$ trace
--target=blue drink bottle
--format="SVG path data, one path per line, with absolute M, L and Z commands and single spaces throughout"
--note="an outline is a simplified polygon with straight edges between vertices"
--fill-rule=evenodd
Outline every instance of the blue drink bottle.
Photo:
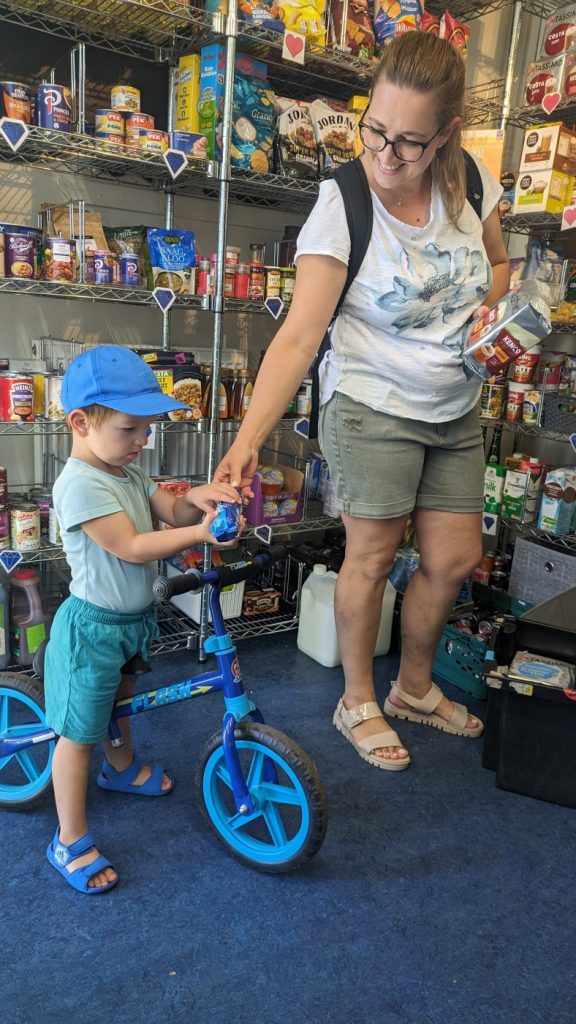
M 211 533 L 218 542 L 224 542 L 233 540 L 238 536 L 240 519 L 242 508 L 240 504 L 233 502 L 218 502 L 216 506 L 217 516 L 212 522 L 209 529 Z

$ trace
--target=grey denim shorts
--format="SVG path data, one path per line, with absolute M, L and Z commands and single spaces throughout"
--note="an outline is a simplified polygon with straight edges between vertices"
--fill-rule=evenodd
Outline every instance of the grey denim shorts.
M 478 407 L 452 422 L 430 423 L 384 414 L 356 401 L 336 391 L 319 412 L 319 440 L 323 455 L 327 462 L 340 511 L 350 516 L 383 519 L 402 516 L 417 508 L 460 513 L 480 513 L 484 506 L 483 489 L 485 459 Z

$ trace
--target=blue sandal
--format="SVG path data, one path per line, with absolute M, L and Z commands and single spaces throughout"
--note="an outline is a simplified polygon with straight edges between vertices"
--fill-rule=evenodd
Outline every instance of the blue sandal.
M 77 891 L 89 894 L 97 894 L 107 891 L 115 886 L 118 882 L 118 878 L 101 886 L 90 887 L 89 882 L 94 876 L 107 867 L 114 868 L 108 859 L 100 855 L 92 862 L 76 869 L 71 872 L 67 871 L 67 865 L 79 857 L 92 851 L 95 847 L 91 834 L 87 833 L 71 844 L 66 846 L 59 840 L 60 830 L 59 826 L 55 833 L 54 838 L 47 848 L 46 855 L 49 862 L 65 879 L 69 885 Z
M 172 792 L 174 785 L 173 780 L 169 789 L 163 789 L 162 784 L 165 770 L 161 764 L 157 764 L 153 767 L 151 775 L 143 784 L 137 785 L 132 784 L 143 766 L 142 762 L 134 756 L 132 763 L 124 771 L 117 771 L 106 759 L 97 778 L 97 784 L 103 789 L 138 795 L 155 797 L 160 796 L 165 796 Z

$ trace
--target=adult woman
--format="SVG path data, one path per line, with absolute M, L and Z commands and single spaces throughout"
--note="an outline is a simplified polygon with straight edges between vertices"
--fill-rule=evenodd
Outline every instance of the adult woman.
M 320 441 L 342 509 L 347 551 L 336 588 L 336 621 L 346 685 L 333 722 L 369 763 L 393 771 L 408 767 L 410 759 L 394 731 L 387 728 L 375 700 L 372 667 L 383 590 L 410 513 L 413 517 L 422 561 L 405 594 L 402 612 L 402 656 L 398 679 L 384 707 L 388 715 L 423 722 L 463 736 L 480 736 L 483 724 L 446 699 L 431 681 L 432 660 L 442 629 L 462 581 L 480 561 L 484 455 L 477 409 L 480 384 L 467 380 L 460 361 L 465 324 L 482 304 L 490 305 L 508 290 L 508 263 L 496 211 L 501 189 L 480 163 L 484 198 L 481 221 L 466 200 L 465 171 L 460 139 L 464 99 L 464 65 L 450 43 L 426 33 L 406 33 L 386 47 L 376 71 L 361 131 L 364 149 L 361 159 L 372 194 L 374 225 L 366 257 L 331 330 L 332 348 L 322 367 Z M 248 485 L 257 465 L 258 452 L 312 362 L 344 286 L 350 243 L 342 199 L 335 181 L 326 181 L 298 240 L 297 279 L 292 307 L 262 363 L 250 408 L 235 442 L 217 470 L 216 478 Z

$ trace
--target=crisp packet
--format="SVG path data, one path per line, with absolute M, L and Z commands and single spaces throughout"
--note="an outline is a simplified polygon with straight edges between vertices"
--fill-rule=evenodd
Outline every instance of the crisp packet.
M 448 40 L 460 53 L 462 57 L 466 57 L 467 53 L 467 45 L 470 32 L 469 26 L 462 22 L 457 21 L 447 9 L 440 19 L 439 34 L 440 38 Z
M 511 362 L 545 338 L 551 332 L 550 307 L 543 299 L 538 284 L 533 281 L 524 281 L 515 289 L 509 292 L 484 316 L 473 321 L 470 325 L 464 343 L 463 363 L 466 376 L 470 378 L 474 375 L 486 379 L 498 373 Z
M 421 22 L 424 7 L 424 0 L 374 0 L 374 31 L 376 43 L 380 45 L 387 43 L 397 35 L 409 30 L 420 30 Z

